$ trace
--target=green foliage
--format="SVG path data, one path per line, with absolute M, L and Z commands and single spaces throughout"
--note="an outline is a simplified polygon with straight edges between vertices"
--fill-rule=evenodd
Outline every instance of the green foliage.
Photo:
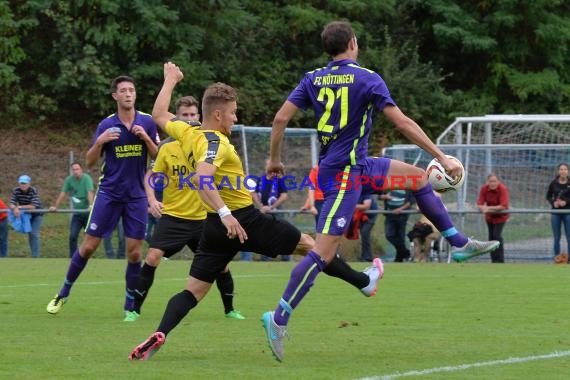
M 14 12 L 10 7 L 8 2 L 0 2 L 0 91 L 3 95 L 0 99 L 0 113 L 4 113 L 7 117 L 3 117 L 0 121 L 0 126 L 4 125 L 12 118 L 20 112 L 24 103 L 24 99 L 27 94 L 23 93 L 20 83 L 21 79 L 16 70 L 17 66 L 27 59 L 27 54 L 22 44 L 22 40 L 21 36 L 37 25 L 37 20 L 27 17 L 27 15 Z M 25 10 L 27 6 L 23 5 L 21 9 Z
M 444 83 L 445 88 L 452 91 L 460 91 L 460 101 L 453 104 L 457 113 L 471 114 L 484 109 L 486 113 L 567 113 L 569 97 L 568 88 L 570 79 L 567 68 L 570 61 L 568 50 L 570 39 L 570 5 L 563 1 L 515 1 L 507 0 L 474 2 L 470 1 L 437 0 L 421 1 L 407 1 L 411 17 L 416 20 L 420 32 L 420 51 L 423 58 L 434 62 L 443 68 L 443 72 L 451 74 Z
M 370 68 L 375 70 L 381 74 L 391 91 L 392 96 L 403 111 L 415 120 L 432 136 L 436 137 L 441 125 L 445 125 L 452 101 L 450 97 L 444 93 L 440 83 L 445 79 L 437 69 L 429 65 L 421 63 L 417 48 L 413 41 L 406 42 L 402 45 L 396 46 L 387 28 L 384 29 L 384 43 L 372 44 L 383 46 L 377 50 L 367 50 L 362 53 L 362 62 L 371 62 Z M 372 148 L 374 152 L 378 152 L 383 140 L 387 139 L 394 144 L 403 138 L 397 133 L 388 121 L 377 117 L 372 139 L 373 143 Z
M 376 1 L 352 0 L 310 1 L 216 0 L 196 2 L 183 1 L 134 0 L 130 2 L 107 0 L 11 0 L 0 4 L 0 90 L 9 95 L 0 99 L 0 112 L 10 116 L 0 122 L 27 126 L 73 118 L 78 124 L 91 123 L 115 110 L 107 89 L 111 79 L 122 74 L 132 75 L 137 82 L 137 107 L 149 112 L 162 81 L 162 64 L 169 60 L 181 65 L 186 77 L 176 91 L 175 96 L 191 94 L 200 97 L 205 87 L 213 81 L 227 82 L 237 88 L 240 96 L 239 123 L 269 126 L 277 109 L 305 72 L 326 64 L 328 60 L 320 46 L 320 32 L 324 24 L 335 19 L 351 20 L 357 34 L 361 52 L 360 63 L 379 72 L 383 76 L 399 106 L 435 136 L 458 114 L 568 112 L 570 94 L 569 47 L 570 37 L 570 4 L 562 0 L 482 1 L 430 0 Z M 373 138 L 377 145 L 399 140 L 378 117 Z M 312 127 L 311 112 L 296 117 L 291 126 Z

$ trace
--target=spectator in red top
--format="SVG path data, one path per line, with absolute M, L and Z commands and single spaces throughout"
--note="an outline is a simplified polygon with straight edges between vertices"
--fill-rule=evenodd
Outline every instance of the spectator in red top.
M 480 189 L 477 205 L 480 211 L 485 214 L 485 218 L 488 228 L 489 238 L 493 240 L 497 240 L 501 243 L 498 248 L 491 252 L 491 259 L 493 263 L 504 263 L 504 254 L 502 232 L 505 224 L 509 218 L 509 214 L 496 212 L 509 209 L 509 193 L 507 188 L 500 180 L 497 174 L 492 173 L 487 176 L 487 182 Z
M 8 216 L 7 212 L 0 212 L 0 257 L 7 257 L 8 245 L 8 223 L 7 216 Z M 1 198 L 0 200 L 0 210 L 7 210 L 8 207 Z

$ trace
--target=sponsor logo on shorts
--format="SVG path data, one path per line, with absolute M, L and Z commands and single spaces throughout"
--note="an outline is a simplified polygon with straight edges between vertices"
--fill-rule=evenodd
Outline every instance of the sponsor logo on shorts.
M 342 228 L 344 228 L 346 226 L 347 220 L 343 217 L 336 219 L 336 223 L 337 227 Z

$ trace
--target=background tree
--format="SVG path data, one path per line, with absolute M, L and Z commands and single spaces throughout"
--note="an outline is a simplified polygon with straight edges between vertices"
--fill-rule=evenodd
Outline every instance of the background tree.
M 361 64 L 377 71 L 384 77 L 398 105 L 420 123 L 434 138 L 458 115 L 473 115 L 489 113 L 568 113 L 570 90 L 568 43 L 570 39 L 570 3 L 560 0 L 480 0 L 390 0 L 384 1 L 340 0 L 318 1 L 209 0 L 201 2 L 144 0 L 121 1 L 107 0 L 10 0 L 0 3 L 0 87 L 6 95 L 0 101 L 0 113 L 10 115 L 0 120 L 2 126 L 31 126 L 57 124 L 91 125 L 114 109 L 109 99 L 109 81 L 119 74 L 133 75 L 137 83 L 139 109 L 149 111 L 162 81 L 162 63 L 170 59 L 180 65 L 187 76 L 174 95 L 190 94 L 200 97 L 207 84 L 216 81 L 228 82 L 238 89 L 240 97 L 239 120 L 246 125 L 269 125 L 278 107 L 306 71 L 326 64 L 328 60 L 320 45 L 320 33 L 324 24 L 335 19 L 346 19 L 352 22 L 358 37 Z M 377 117 L 373 129 L 373 154 L 383 145 L 398 142 L 400 138 L 381 117 Z M 291 126 L 313 127 L 312 114 L 297 116 Z

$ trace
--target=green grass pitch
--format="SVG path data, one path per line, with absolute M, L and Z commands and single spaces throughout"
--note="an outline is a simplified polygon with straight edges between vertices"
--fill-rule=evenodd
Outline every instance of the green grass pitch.
M 277 363 L 269 352 L 259 318 L 263 312 L 275 308 L 294 263 L 233 262 L 231 266 L 236 288 L 235 305 L 248 319 L 241 321 L 224 319 L 222 304 L 216 286 L 167 338 L 167 342 L 149 362 L 129 362 L 127 354 L 156 328 L 169 298 L 184 287 L 190 261 L 180 260 L 163 262 L 156 272 L 156 279 L 140 319 L 130 324 L 122 322 L 125 260 L 92 259 L 77 283 L 61 313 L 55 316 L 47 314 L 44 307 L 59 288 L 68 264 L 68 259 L 37 259 L 9 258 L 0 260 L 0 377 L 14 379 L 210 379 L 426 379 L 567 379 L 570 372 L 570 298 L 568 284 L 570 267 L 545 264 L 386 264 L 386 274 L 375 297 L 367 299 L 349 285 L 323 275 L 319 276 L 314 287 L 292 317 L 289 327 L 290 340 L 285 343 L 285 361 Z M 356 269 L 364 269 L 364 263 L 353 263 Z

